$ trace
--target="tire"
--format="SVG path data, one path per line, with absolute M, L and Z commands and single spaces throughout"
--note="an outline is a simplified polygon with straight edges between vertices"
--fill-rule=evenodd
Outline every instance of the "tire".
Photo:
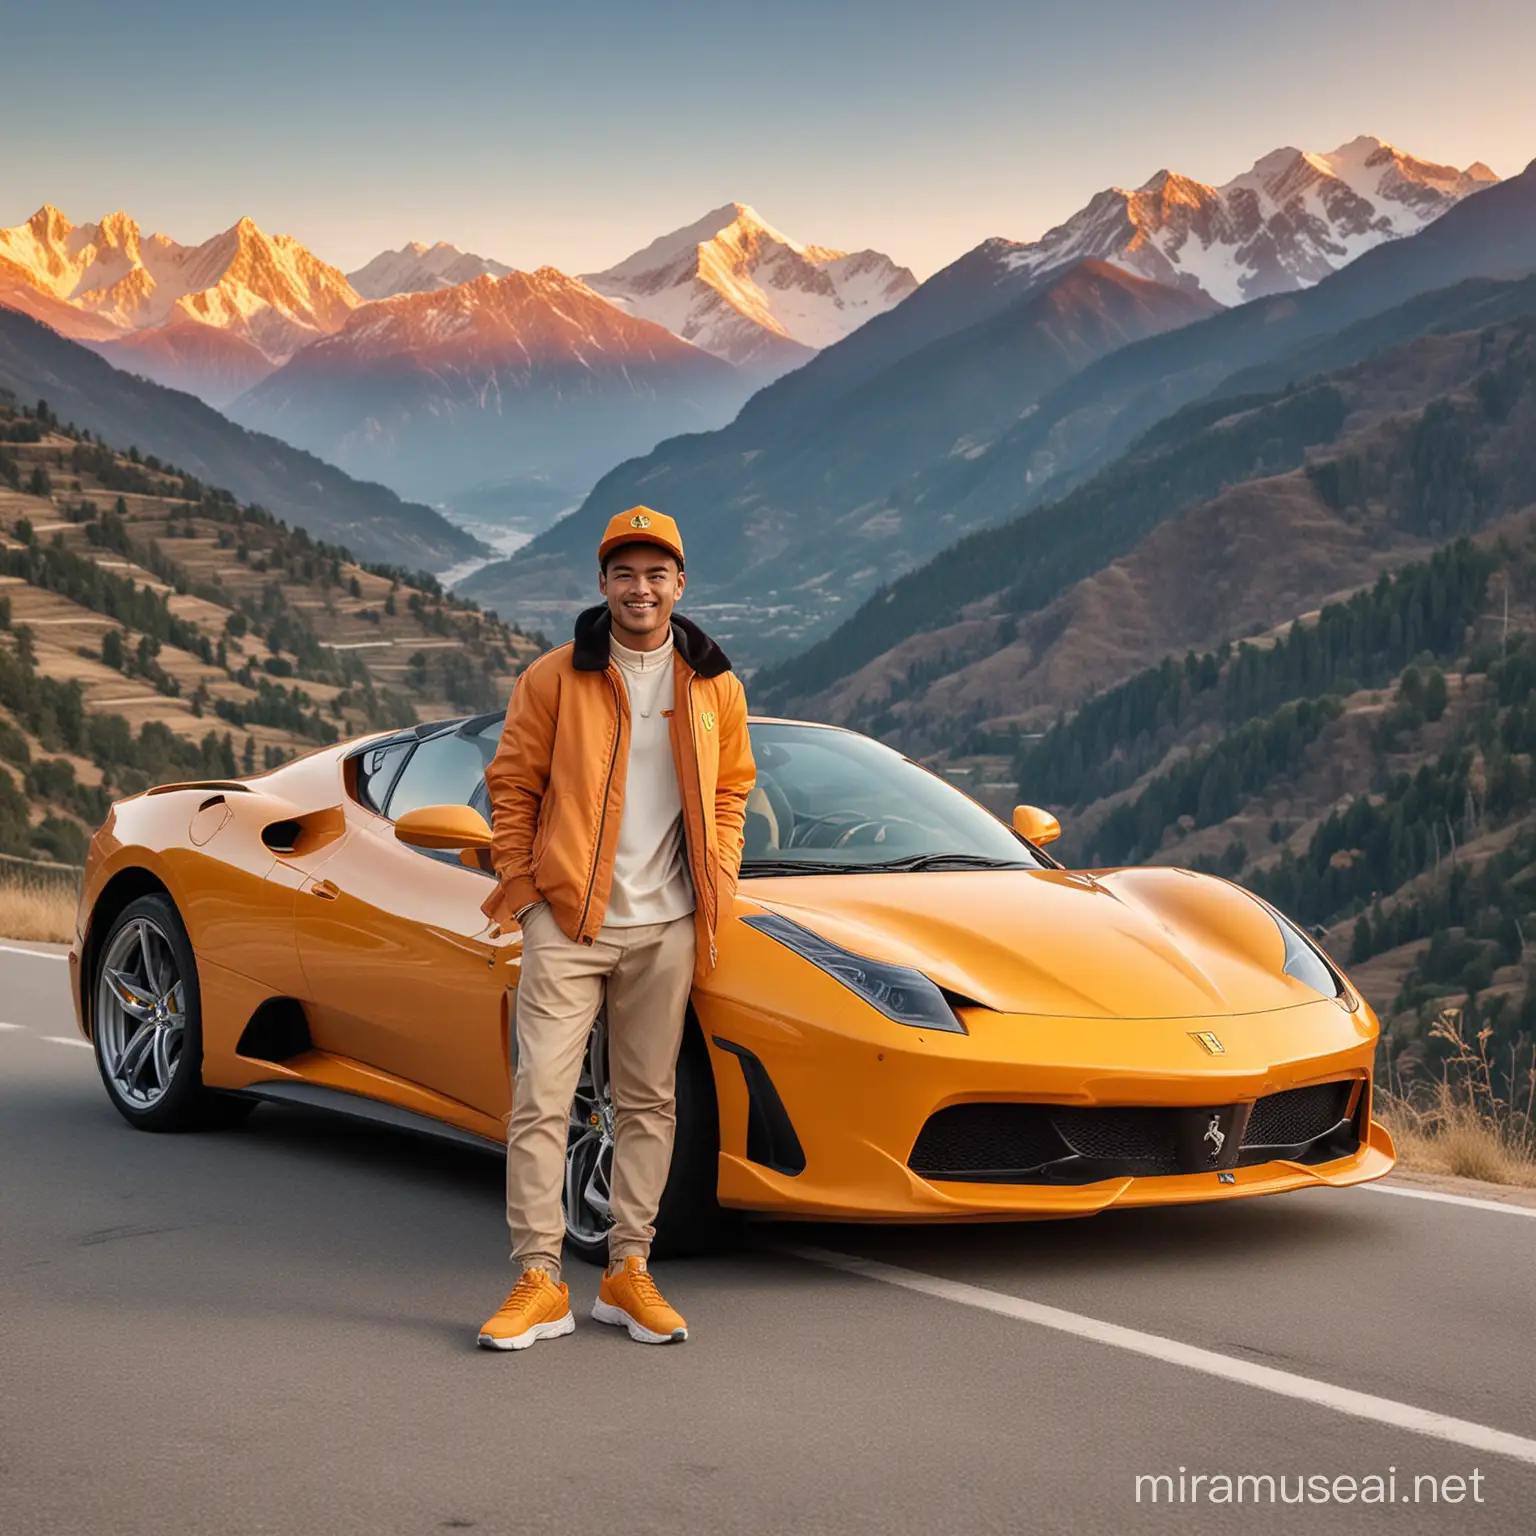
M 161 893 L 136 898 L 115 918 L 98 949 L 90 980 L 93 1045 L 99 1072 L 113 1106 L 136 1129 L 166 1133 L 239 1124 L 256 1103 L 206 1089 L 202 1081 L 201 1007 L 195 959 L 190 941 L 173 901 Z
M 719 1143 L 718 1116 L 712 1071 L 699 1029 L 690 1012 L 678 1061 L 676 1084 L 676 1130 L 669 1174 L 656 1217 L 652 1254 L 662 1258 L 715 1250 L 729 1240 L 736 1228 L 735 1214 L 722 1210 L 716 1198 Z M 571 1216 L 572 1189 L 591 1189 L 594 1184 L 605 1194 L 611 1165 L 611 1116 L 605 1060 L 605 1028 L 601 1016 L 594 1027 L 574 1108 L 569 1139 L 563 1197 L 566 1220 L 565 1247 L 586 1262 L 601 1266 L 607 1262 L 607 1220 L 584 1200 L 575 1219 Z M 593 1080 L 601 1081 L 601 1091 L 593 1094 Z

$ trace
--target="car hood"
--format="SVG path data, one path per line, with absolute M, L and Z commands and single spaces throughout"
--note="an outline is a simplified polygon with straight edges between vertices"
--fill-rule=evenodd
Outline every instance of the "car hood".
M 919 968 L 941 986 L 1000 1012 L 1086 1018 L 1202 1018 L 1317 1002 L 1318 993 L 1283 972 L 1285 944 L 1274 918 L 1253 896 L 1226 881 L 1181 870 L 1141 868 L 1089 874 L 1062 870 L 937 872 L 752 878 L 742 883 L 740 895 L 862 955 Z

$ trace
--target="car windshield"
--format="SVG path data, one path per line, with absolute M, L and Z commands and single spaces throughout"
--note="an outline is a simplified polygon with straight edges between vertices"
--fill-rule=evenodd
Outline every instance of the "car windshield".
M 742 875 L 866 869 L 880 867 L 985 867 L 992 864 L 1045 868 L 1044 863 L 1015 833 L 968 796 L 890 748 L 868 737 L 838 729 L 775 723 L 753 723 L 750 731 L 758 778 L 747 800 Z

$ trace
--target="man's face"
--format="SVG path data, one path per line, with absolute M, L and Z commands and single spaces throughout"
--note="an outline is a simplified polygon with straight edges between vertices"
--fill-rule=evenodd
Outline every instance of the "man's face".
M 672 612 L 686 585 L 686 577 L 673 555 L 659 546 L 646 543 L 625 544 L 612 551 L 599 578 L 599 590 L 606 598 L 616 639 L 634 649 L 647 649 L 649 644 L 659 643 L 669 626 Z

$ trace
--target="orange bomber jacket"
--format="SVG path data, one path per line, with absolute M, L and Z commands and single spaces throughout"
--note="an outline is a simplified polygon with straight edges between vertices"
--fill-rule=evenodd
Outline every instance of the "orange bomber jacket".
M 611 615 L 601 604 L 578 615 L 573 641 L 545 653 L 529 665 L 514 685 L 501 738 L 486 773 L 492 812 L 492 860 L 498 883 L 481 908 L 503 931 L 515 926 L 515 913 L 530 902 L 545 900 L 568 938 L 590 944 L 604 922 L 611 887 L 625 788 L 630 722 L 627 688 L 609 650 Z M 697 980 L 708 974 L 717 960 L 715 936 L 736 888 L 741 859 L 746 798 L 755 780 L 744 690 L 723 650 L 692 621 L 673 613 L 673 703 L 668 724 L 682 802 L 687 855 L 696 897 Z

